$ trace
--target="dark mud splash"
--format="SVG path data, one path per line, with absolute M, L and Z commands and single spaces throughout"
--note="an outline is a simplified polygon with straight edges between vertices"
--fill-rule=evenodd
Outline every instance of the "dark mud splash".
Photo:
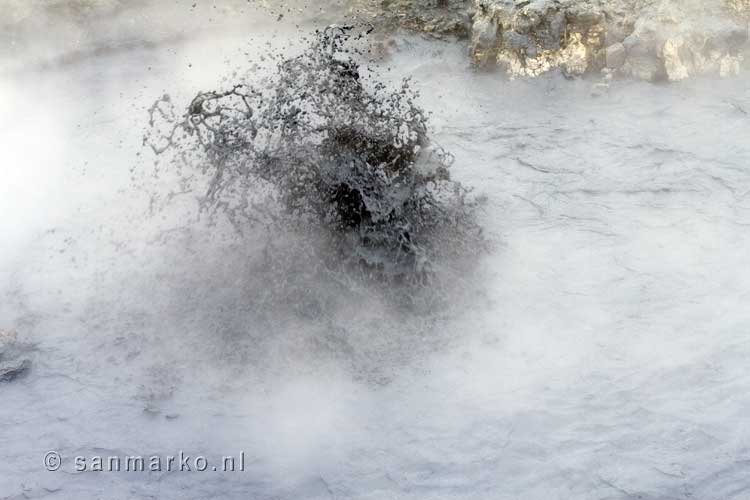
M 373 69 L 362 66 L 369 30 L 352 27 L 330 27 L 311 36 L 304 52 L 294 57 L 269 53 L 276 67 L 266 77 L 251 76 L 220 91 L 200 92 L 181 113 L 167 94 L 150 108 L 151 126 L 145 139 L 158 156 L 160 168 L 167 164 L 178 174 L 180 189 L 201 192 L 201 209 L 212 217 L 225 216 L 242 232 L 263 227 L 268 237 L 263 268 L 280 270 L 287 286 L 292 276 L 310 275 L 301 281 L 299 288 L 309 290 L 322 273 L 337 282 L 375 283 L 412 292 L 419 289 L 437 289 L 467 272 L 463 265 L 487 246 L 475 219 L 476 204 L 467 189 L 448 176 L 453 157 L 429 139 L 427 114 L 416 102 L 418 96 L 407 79 L 396 88 L 389 88 Z

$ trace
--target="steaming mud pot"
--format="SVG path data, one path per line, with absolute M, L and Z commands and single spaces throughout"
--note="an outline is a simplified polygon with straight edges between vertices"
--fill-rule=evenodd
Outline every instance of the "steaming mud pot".
M 549 77 L 515 82 L 469 70 L 462 46 L 403 36 L 395 38 L 392 59 L 379 72 L 390 89 L 411 75 L 419 106 L 430 113 L 430 139 L 455 156 L 450 176 L 486 199 L 477 221 L 496 245 L 475 261 L 475 275 L 443 285 L 441 307 L 399 307 L 384 289 L 355 279 L 342 283 L 292 272 L 310 242 L 289 230 L 274 234 L 276 247 L 268 248 L 266 231 L 253 229 L 240 236 L 224 218 L 196 218 L 194 194 L 166 164 L 152 183 L 171 199 L 168 208 L 148 217 L 149 195 L 131 187 L 151 160 L 141 143 L 150 105 L 167 90 L 175 103 L 187 103 L 252 54 L 267 50 L 266 41 L 285 53 L 304 50 L 297 31 L 280 26 L 248 45 L 246 38 L 211 39 L 93 58 L 43 73 L 5 77 L 0 94 L 3 182 L 0 257 L 0 328 L 19 332 L 13 342 L 32 363 L 24 376 L 0 384 L 0 498 L 389 498 L 588 499 L 745 498 L 747 494 L 749 359 L 749 228 L 750 100 L 746 73 L 733 80 L 694 80 L 668 86 L 616 81 L 598 98 L 591 97 L 591 82 Z M 246 452 L 245 472 L 74 472 L 74 457 L 176 455 L 180 451 L 213 459 Z M 58 451 L 64 460 L 58 472 L 44 471 L 43 456 Z M 262 256 L 276 248 L 281 258 L 275 271 Z M 287 279 L 280 297 L 269 276 Z

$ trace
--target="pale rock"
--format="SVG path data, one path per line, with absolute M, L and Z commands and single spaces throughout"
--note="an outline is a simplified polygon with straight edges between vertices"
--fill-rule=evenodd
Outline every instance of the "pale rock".
M 470 36 L 469 28 L 471 23 L 472 5 L 470 0 L 337 0 L 335 3 L 342 4 L 342 10 L 348 13 L 350 17 L 367 20 L 380 28 L 405 28 L 427 33 L 435 37 L 454 36 L 465 38 Z
M 617 69 L 621 68 L 624 64 L 627 56 L 624 45 L 618 42 L 611 45 L 606 49 L 605 56 L 606 67 L 612 69 Z
M 744 59 L 742 55 L 736 56 L 725 55 L 720 61 L 719 71 L 719 75 L 723 78 L 733 77 L 739 75 L 741 68 L 741 64 Z
M 737 16 L 732 16 L 724 3 L 718 0 L 659 0 L 644 9 L 634 27 L 634 32 L 624 41 L 628 52 L 626 73 L 637 78 L 652 80 L 666 79 L 670 81 L 677 81 L 698 75 L 730 76 L 738 73 L 743 49 L 748 39 L 748 28 Z
M 475 0 L 471 40 L 471 54 L 474 62 L 482 67 L 496 65 L 512 77 L 521 76 L 533 77 L 557 68 L 568 75 L 578 75 L 606 68 L 617 69 L 619 74 L 650 81 L 666 80 L 677 81 L 700 75 L 731 76 L 739 74 L 747 46 L 750 17 L 750 0 L 522 0 Z
M 515 2 L 504 0 L 477 0 L 472 29 L 471 51 L 474 62 L 483 66 L 495 64 L 511 76 L 536 76 L 556 68 L 569 75 L 581 75 L 589 69 L 596 54 L 596 49 L 602 45 L 604 15 L 595 5 L 584 2 L 577 3 L 542 0 Z
M 583 41 L 581 33 L 573 33 L 565 48 L 561 49 L 560 66 L 565 74 L 573 76 L 584 74 L 588 68 L 589 62 L 589 49 Z
M 496 57 L 495 48 L 497 41 L 498 25 L 491 17 L 485 16 L 479 16 L 473 26 L 471 43 L 473 50 L 473 58 L 475 63 L 481 66 L 485 66 L 488 64 L 493 64 L 497 61 L 491 60 Z
M 685 42 L 683 36 L 678 36 L 669 39 L 665 42 L 662 51 L 662 56 L 664 61 L 665 69 L 667 76 L 670 81 L 677 81 L 687 79 L 690 75 L 690 71 L 681 57 L 680 52 L 685 46 Z

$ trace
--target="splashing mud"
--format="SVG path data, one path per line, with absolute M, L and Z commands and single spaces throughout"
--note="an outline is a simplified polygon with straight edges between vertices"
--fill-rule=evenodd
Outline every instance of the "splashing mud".
M 179 184 L 186 190 L 202 189 L 201 208 L 212 216 L 224 215 L 239 229 L 264 226 L 269 236 L 264 269 L 277 269 L 285 276 L 309 273 L 317 280 L 322 272 L 341 282 L 344 273 L 391 286 L 407 285 L 409 295 L 416 288 L 430 287 L 442 278 L 435 268 L 450 269 L 453 281 L 462 274 L 460 259 L 482 252 L 486 245 L 474 216 L 476 205 L 466 188 L 450 178 L 448 170 L 454 158 L 429 139 L 427 114 L 415 103 L 418 96 L 406 79 L 394 90 L 379 81 L 378 75 L 358 63 L 367 48 L 366 37 L 371 30 L 345 26 L 316 31 L 301 54 L 293 57 L 272 53 L 268 56 L 277 65 L 268 77 L 250 77 L 222 91 L 200 92 L 182 114 L 178 113 L 169 94 L 152 105 L 146 141 L 179 175 Z M 275 246 L 274 235 L 291 232 L 297 236 L 297 248 Z

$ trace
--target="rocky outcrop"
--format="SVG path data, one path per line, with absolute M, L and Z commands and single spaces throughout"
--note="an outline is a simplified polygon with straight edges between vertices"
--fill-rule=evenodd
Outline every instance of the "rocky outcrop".
M 745 17 L 750 19 L 750 0 L 727 0 L 726 2 L 727 6 L 737 14 Z
M 448 35 L 463 38 L 468 38 L 471 28 L 471 21 L 473 10 L 473 0 L 346 0 L 349 6 L 348 13 L 353 20 L 366 18 L 381 28 L 402 28 L 411 29 L 439 37 Z
M 471 53 L 474 63 L 482 67 L 498 67 L 512 76 L 536 76 L 556 68 L 568 75 L 580 75 L 605 69 L 609 72 L 652 81 L 664 79 L 674 81 L 698 75 L 732 76 L 739 73 L 748 39 L 748 0 L 657 0 L 476 0 L 471 36 Z
M 352 3 L 358 12 L 369 12 L 379 26 L 404 27 L 438 35 L 450 34 L 469 37 L 471 59 L 477 67 L 498 68 L 511 76 L 536 76 L 557 69 L 569 76 L 603 72 L 609 79 L 617 75 L 652 81 L 676 81 L 699 75 L 732 76 L 740 72 L 747 52 L 750 17 L 750 0 L 358 0 Z
M 498 66 L 511 75 L 535 76 L 558 67 L 568 74 L 575 75 L 584 73 L 593 65 L 595 56 L 603 46 L 606 32 L 605 25 L 605 13 L 593 3 L 548 1 L 477 0 L 472 29 L 471 51 L 474 62 L 483 67 Z
M 706 1 L 690 2 L 668 0 L 660 2 L 643 11 L 632 32 L 623 42 L 627 56 L 622 68 L 623 73 L 641 79 L 654 81 L 663 79 L 678 81 L 692 76 L 703 75 L 733 76 L 739 73 L 743 57 L 742 52 L 748 38 L 747 24 L 728 13 L 725 7 L 717 2 Z

